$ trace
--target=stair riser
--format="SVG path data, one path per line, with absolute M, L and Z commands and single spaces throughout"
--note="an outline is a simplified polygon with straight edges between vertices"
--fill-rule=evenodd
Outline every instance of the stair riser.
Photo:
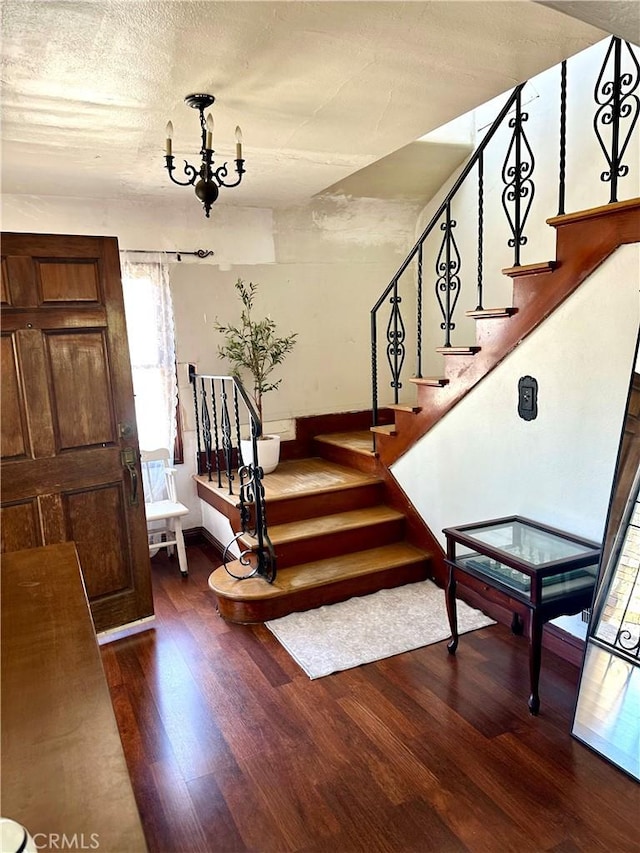
M 395 519 L 388 521 L 369 525 L 350 530 L 342 530 L 308 537 L 303 540 L 275 545 L 278 570 L 307 562 L 312 554 L 315 561 L 391 544 L 404 538 L 404 519 Z
M 273 501 L 266 500 L 266 518 L 269 526 L 373 506 L 383 502 L 383 483 L 372 483 L 365 485 L 318 494 L 304 495 Z
M 365 473 L 375 473 L 377 464 L 375 456 L 368 456 L 364 454 L 352 451 L 346 448 L 320 441 L 313 441 L 313 452 L 322 458 L 340 465 L 345 465 Z M 373 451 L 373 440 L 371 446 Z
M 429 562 L 424 560 L 379 571 L 371 574 L 291 593 L 280 598 L 245 602 L 227 599 L 216 594 L 218 612 L 224 619 L 236 623 L 248 624 L 259 623 L 286 615 L 295 611 L 303 611 L 349 599 L 354 596 L 366 595 L 387 588 L 394 588 L 405 584 L 426 580 L 429 576 Z

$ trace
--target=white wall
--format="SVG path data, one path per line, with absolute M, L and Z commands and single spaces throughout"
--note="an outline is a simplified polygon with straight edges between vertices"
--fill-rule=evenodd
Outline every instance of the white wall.
M 515 514 L 528 517 L 597 541 L 602 539 L 640 317 L 640 245 L 622 246 L 569 299 L 392 467 L 392 472 L 438 540 L 445 545 L 442 528 Z M 527 423 L 517 413 L 518 379 L 526 374 L 534 377 L 539 384 L 538 417 Z
M 276 211 L 215 205 L 208 221 L 191 192 L 178 190 L 171 205 L 144 198 L 96 203 L 88 199 L 42 196 L 2 195 L 2 229 L 8 231 L 117 236 L 121 249 L 214 250 L 214 258 L 201 261 L 170 262 L 170 280 L 174 303 L 179 385 L 183 411 L 185 464 L 178 467 L 177 486 L 181 498 L 190 508 L 184 527 L 200 526 L 203 516 L 192 480 L 196 451 L 192 397 L 187 377 L 187 363 L 195 363 L 201 372 L 229 372 L 216 353 L 220 337 L 213 329 L 214 320 L 237 322 L 241 310 L 233 286 L 238 276 L 261 284 L 255 311 L 273 316 L 283 334 L 298 331 L 298 345 L 277 375 L 283 378 L 281 390 L 264 398 L 266 428 L 293 438 L 293 417 L 371 407 L 370 380 L 369 310 L 408 250 L 419 206 L 413 203 L 337 197 L 317 199 L 304 206 Z

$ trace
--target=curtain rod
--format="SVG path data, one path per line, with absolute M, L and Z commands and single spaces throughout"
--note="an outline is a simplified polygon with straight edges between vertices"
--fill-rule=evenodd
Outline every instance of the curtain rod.
M 148 254 L 153 253 L 159 253 L 169 255 L 176 255 L 178 263 L 182 260 L 182 256 L 195 256 L 202 259 L 212 256 L 216 253 L 213 250 L 199 249 L 194 251 L 180 251 L 158 250 L 122 250 L 131 254 L 136 253 Z

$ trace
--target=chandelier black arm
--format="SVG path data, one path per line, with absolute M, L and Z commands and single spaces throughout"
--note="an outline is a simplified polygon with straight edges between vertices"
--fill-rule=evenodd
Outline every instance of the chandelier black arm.
M 200 175 L 200 171 L 190 164 L 185 159 L 184 172 L 187 177 L 191 176 L 189 180 L 184 182 L 178 180 L 172 175 L 175 168 L 173 164 L 174 157 L 171 155 L 165 155 L 166 167 L 172 182 L 180 186 L 192 186 Z
M 213 177 L 219 186 L 223 186 L 227 188 L 231 188 L 240 184 L 243 175 L 245 171 L 244 168 L 244 160 L 242 159 L 235 160 L 238 177 L 236 181 L 232 183 L 227 183 L 223 180 L 228 174 L 228 165 L 226 162 L 215 170 L 213 173 Z

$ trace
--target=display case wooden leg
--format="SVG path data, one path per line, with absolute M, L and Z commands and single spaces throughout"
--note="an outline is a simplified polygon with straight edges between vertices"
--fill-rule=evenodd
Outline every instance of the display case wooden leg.
M 449 567 L 449 579 L 446 592 L 446 604 L 449 622 L 452 636 L 447 646 L 448 652 L 453 655 L 456 651 L 458 644 L 457 618 L 456 591 L 456 582 L 454 574 L 454 567 Z
M 540 707 L 539 688 L 539 680 L 541 664 L 541 655 L 543 624 L 544 624 L 534 611 L 530 619 L 530 647 L 529 651 L 530 675 L 530 686 L 531 692 L 528 703 L 529 710 L 532 715 L 537 715 Z

